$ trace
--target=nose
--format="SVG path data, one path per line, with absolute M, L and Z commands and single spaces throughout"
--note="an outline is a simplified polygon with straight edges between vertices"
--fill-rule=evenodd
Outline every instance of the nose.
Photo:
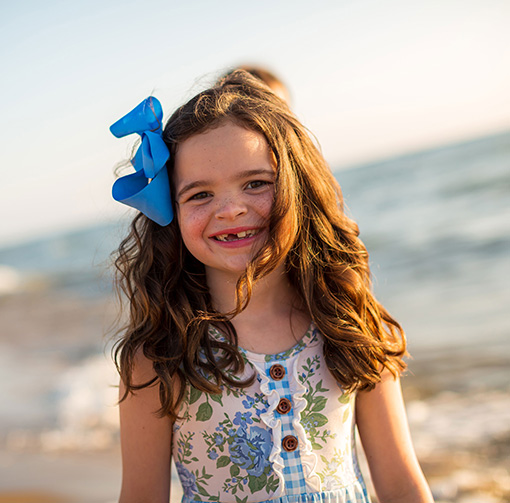
M 220 220 L 233 220 L 240 216 L 244 215 L 247 211 L 247 207 L 240 198 L 236 197 L 228 196 L 219 201 L 215 213 L 215 217 Z

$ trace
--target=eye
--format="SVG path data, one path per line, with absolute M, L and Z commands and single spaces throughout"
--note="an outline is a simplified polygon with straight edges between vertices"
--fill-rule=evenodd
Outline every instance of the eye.
M 267 181 L 261 180 L 256 180 L 248 183 L 246 187 L 249 189 L 257 189 L 271 184 L 272 183 Z
M 205 192 L 200 192 L 198 193 L 193 195 L 187 200 L 201 200 L 207 198 L 209 195 L 209 193 Z

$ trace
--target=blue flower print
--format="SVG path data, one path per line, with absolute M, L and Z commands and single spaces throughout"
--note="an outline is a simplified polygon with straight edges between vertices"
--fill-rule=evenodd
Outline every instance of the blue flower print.
M 261 475 L 269 464 L 269 457 L 272 447 L 271 433 L 268 430 L 255 426 L 250 431 L 250 439 L 249 439 L 252 451 L 255 455 L 253 458 L 253 467 L 247 470 L 249 475 L 253 475 L 257 477 Z
M 197 492 L 196 479 L 194 474 L 190 472 L 184 467 L 182 463 L 176 461 L 176 468 L 182 485 L 184 496 L 189 498 L 193 497 L 195 492 Z
M 267 430 L 254 425 L 248 432 L 244 426 L 237 430 L 237 435 L 232 443 L 229 447 L 229 451 L 232 462 L 241 468 L 246 470 L 248 474 L 257 477 L 261 475 L 269 464 L 268 458 L 271 450 L 271 433 Z
M 253 421 L 251 417 L 253 413 L 249 412 L 242 413 L 240 412 L 236 412 L 235 417 L 233 421 L 233 424 L 240 426 L 246 424 L 253 424 Z
M 215 434 L 214 435 L 214 441 L 217 446 L 221 445 L 223 442 L 223 436 L 217 433 Z
M 242 403 L 245 409 L 251 409 L 255 403 L 255 399 L 253 397 L 247 396 L 247 398 L 246 399 L 242 401 Z
M 239 466 L 241 468 L 246 469 L 251 466 L 252 462 L 251 458 L 249 456 L 249 450 L 247 433 L 245 427 L 241 427 L 237 432 L 237 435 L 229 446 L 229 451 L 232 462 Z
M 218 458 L 218 454 L 216 450 L 214 449 L 209 452 L 208 457 L 213 460 L 216 460 Z

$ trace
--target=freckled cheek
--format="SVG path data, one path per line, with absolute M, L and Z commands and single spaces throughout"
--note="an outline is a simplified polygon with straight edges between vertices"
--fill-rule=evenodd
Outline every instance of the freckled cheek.
M 178 221 L 184 241 L 188 238 L 194 239 L 202 237 L 208 222 L 205 212 L 199 211 L 189 212 L 185 210 L 178 212 Z
M 274 201 L 273 196 L 258 200 L 254 205 L 254 207 L 257 213 L 263 217 L 264 219 L 268 219 L 270 215 Z

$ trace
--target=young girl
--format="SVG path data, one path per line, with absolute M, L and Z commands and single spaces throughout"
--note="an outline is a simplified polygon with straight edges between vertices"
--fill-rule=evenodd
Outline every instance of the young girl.
M 430 493 L 412 448 L 399 383 L 406 343 L 400 326 L 376 300 L 370 290 L 368 254 L 358 235 L 358 226 L 344 214 L 341 190 L 310 136 L 283 101 L 258 80 L 239 70 L 177 109 L 161 132 L 161 107 L 152 97 L 111 127 L 116 136 L 139 132 L 143 142 L 133 161 L 137 173 L 117 180 L 113 197 L 143 211 L 134 218 L 129 236 L 121 244 L 116 262 L 121 286 L 129 302 L 129 319 L 115 352 L 121 376 L 120 410 L 123 475 L 120 502 L 169 502 L 170 466 L 172 455 L 183 487 L 183 502 L 361 503 L 369 500 L 355 454 L 354 433 L 357 425 L 379 502 L 431 502 Z

